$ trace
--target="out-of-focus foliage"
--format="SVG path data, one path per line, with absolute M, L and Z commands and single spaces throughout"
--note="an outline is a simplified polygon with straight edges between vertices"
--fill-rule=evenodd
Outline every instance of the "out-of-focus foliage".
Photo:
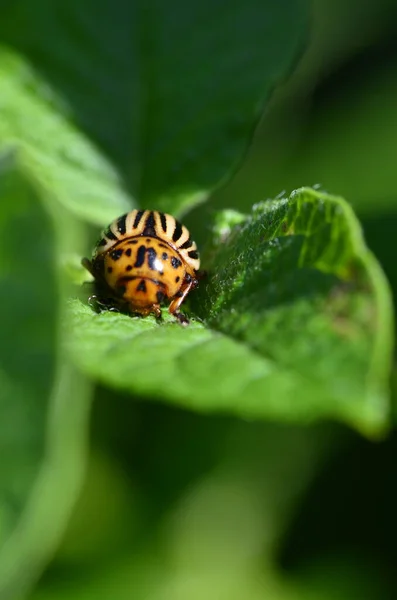
M 60 301 L 62 284 L 56 259 L 58 246 L 63 236 L 57 234 L 59 222 L 46 213 L 36 185 L 14 160 L 3 160 L 0 181 L 0 284 L 1 288 L 0 401 L 1 420 L 0 433 L 0 580 L 1 598 L 16 598 L 28 590 L 43 570 L 58 544 L 81 486 L 86 454 L 87 422 L 90 392 L 83 379 L 70 365 L 59 346 L 57 322 L 63 309 Z M 68 222 L 64 217 L 62 225 Z
M 288 396 L 293 414 L 307 400 L 311 380 L 322 381 L 315 402 L 319 414 L 338 416 L 373 434 L 384 424 L 392 329 L 387 289 L 371 251 L 376 255 L 397 294 L 397 271 L 394 248 L 397 222 L 395 94 L 397 9 L 394 0 L 311 0 L 311 37 L 296 70 L 292 68 L 302 50 L 307 18 L 301 2 L 243 2 L 229 19 L 227 5 L 176 3 L 139 3 L 129 1 L 23 0 L 3 2 L 0 11 L 0 142 L 3 150 L 13 149 L 15 162 L 5 160 L 0 179 L 1 364 L 0 369 L 0 599 L 19 600 L 48 565 L 30 598 L 34 600 L 187 600 L 385 600 L 397 596 L 395 433 L 375 444 L 332 422 L 309 427 L 254 421 L 253 407 L 270 406 L 267 392 L 239 393 L 240 357 L 226 365 L 223 346 L 210 356 L 200 345 L 190 351 L 191 336 L 216 337 L 253 354 L 249 367 L 266 362 L 302 366 L 302 351 L 306 346 L 305 380 Z M 166 319 L 164 326 L 115 314 L 94 315 L 85 302 L 74 298 L 64 313 L 64 299 L 70 295 L 64 275 L 82 284 L 78 260 L 89 237 L 98 235 L 75 217 L 97 226 L 140 203 L 183 213 L 205 198 L 235 164 L 246 144 L 260 104 L 280 78 L 286 80 L 271 97 L 245 160 L 231 180 L 183 218 L 202 248 L 207 245 L 206 265 L 218 265 L 191 300 L 189 311 L 203 319 L 186 331 Z M 316 287 L 323 268 L 332 277 L 349 280 L 328 313 L 321 295 L 308 298 L 308 309 L 294 326 L 300 283 L 305 291 Z M 368 250 L 350 208 L 323 193 L 306 191 L 306 210 L 283 214 L 290 189 L 317 184 L 330 193 L 345 197 L 361 218 Z M 238 269 L 240 256 L 256 256 L 260 224 L 272 258 L 260 252 L 260 269 Z M 326 314 L 335 325 L 336 347 L 314 333 L 323 326 Z M 305 244 L 314 281 L 300 282 Z M 104 386 L 96 389 L 89 449 L 87 420 L 94 381 Z M 65 333 L 79 368 L 74 372 L 64 354 Z M 324 213 L 310 218 L 309 203 L 324 201 Z M 295 264 L 281 250 L 300 244 Z M 283 319 L 265 319 L 266 311 L 283 308 Z M 209 407 L 200 406 L 203 381 L 208 388 Z M 270 398 L 278 416 L 286 396 Z M 183 350 L 165 339 L 173 330 Z M 247 328 L 232 313 L 249 315 Z M 276 230 L 280 211 L 288 229 Z M 326 404 L 338 388 L 338 405 Z M 135 346 L 130 331 L 141 328 Z M 183 127 L 193 113 L 197 118 L 191 126 Z M 175 351 L 179 361 L 169 377 Z M 216 407 L 225 415 L 207 414 Z M 284 190 L 278 201 L 265 204 Z
M 238 206 L 247 210 L 260 197 L 273 197 L 285 189 L 293 189 L 302 185 L 320 184 L 323 189 L 343 194 L 360 214 L 377 214 L 395 209 L 395 149 L 397 142 L 396 89 L 396 59 L 394 42 L 397 7 L 393 0 L 368 1 L 312 0 L 314 18 L 311 42 L 293 76 L 278 90 L 265 114 L 243 166 L 232 180 L 219 191 L 213 199 L 217 206 Z
M 11 149 L 17 155 L 20 166 L 36 180 L 53 200 L 57 200 L 65 207 L 78 215 L 99 224 L 126 210 L 132 205 L 122 188 L 120 177 L 117 172 L 88 139 L 58 108 L 44 79 L 38 75 L 27 61 L 3 48 L 0 52 L 0 71 L 1 87 L 0 106 L 2 118 L 0 122 L 0 147 L 3 152 Z
M 289 72 L 304 43 L 308 17 L 306 0 L 265 1 L 249 0 L 243 3 L 213 5 L 212 1 L 119 0 L 114 4 L 108 0 L 35 0 L 34 11 L 30 0 L 21 0 L 2 9 L 0 16 L 0 42 L 23 55 L 34 68 L 34 74 L 24 65 L 7 64 L 6 83 L 11 89 L 4 99 L 7 122 L 6 137 L 25 147 L 41 166 L 46 162 L 46 177 L 55 181 L 60 198 L 69 197 L 70 209 L 94 222 L 105 224 L 111 210 L 113 218 L 124 211 L 127 198 L 112 170 L 112 164 L 140 202 L 176 214 L 203 200 L 218 182 L 225 177 L 247 146 L 256 119 L 275 84 Z M 110 164 L 92 148 L 92 143 L 102 148 Z M 36 135 L 46 139 L 34 145 Z M 35 121 L 35 128 L 27 127 L 27 121 Z M 0 128 L 0 143 L 5 141 Z

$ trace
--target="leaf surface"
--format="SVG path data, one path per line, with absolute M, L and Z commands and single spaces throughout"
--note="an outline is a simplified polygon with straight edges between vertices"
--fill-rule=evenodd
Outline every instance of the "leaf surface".
M 240 3 L 202 1 L 119 0 L 116 7 L 106 0 L 89 0 L 83 3 L 78 0 L 38 0 L 32 12 L 30 0 L 21 0 L 2 9 L 0 24 L 0 41 L 28 57 L 47 85 L 35 86 L 40 96 L 51 100 L 56 113 L 66 118 L 98 146 L 117 168 L 135 196 L 144 205 L 178 214 L 205 199 L 210 191 L 223 180 L 245 151 L 264 103 L 277 83 L 288 75 L 301 50 L 307 30 L 307 3 L 303 0 L 250 0 Z M 91 201 L 84 202 L 79 192 L 70 202 L 73 209 L 88 216 L 96 223 L 104 211 L 105 194 L 112 190 L 98 188 L 110 167 L 104 166 L 105 173 L 92 183 L 89 177 L 83 188 Z M 57 150 L 50 158 L 86 164 L 103 160 L 93 157 L 93 151 L 75 144 L 70 133 L 68 143 L 63 145 L 65 157 Z M 126 201 L 121 190 L 109 197 L 109 209 Z M 22 139 L 31 135 L 28 116 L 23 123 Z M 47 136 L 39 121 L 35 121 L 36 136 Z M 17 85 L 24 84 L 23 74 L 17 73 Z M 47 141 L 42 137 L 38 144 L 45 149 Z M 95 194 L 102 212 L 96 213 Z M 51 135 L 51 144 L 61 144 Z
M 0 597 L 4 600 L 13 600 L 22 596 L 37 579 L 56 547 L 79 490 L 84 469 L 89 401 L 89 387 L 82 376 L 63 358 L 59 350 L 58 321 L 60 311 L 61 289 L 56 260 L 58 245 L 55 225 L 39 198 L 38 189 L 17 165 L 9 162 L 0 175 L 0 331 Z
M 53 91 L 39 74 L 17 55 L 0 48 L 0 74 L 1 84 L 0 109 L 2 116 L 0 123 L 0 148 L 5 156 L 11 151 L 18 156 L 18 161 L 33 178 L 40 182 L 41 186 L 51 198 L 76 215 L 98 225 L 102 225 L 132 207 L 133 201 L 124 190 L 120 177 L 109 161 L 76 126 L 69 115 L 62 114 Z
M 162 326 L 151 318 L 141 319 L 113 313 L 95 314 L 79 300 L 71 302 L 73 333 L 69 341 L 69 347 L 76 361 L 86 373 L 106 384 L 144 396 L 179 404 L 196 410 L 231 412 L 247 418 L 268 418 L 306 422 L 315 419 L 329 417 L 340 419 L 370 433 L 376 433 L 386 426 L 389 415 L 388 384 L 392 345 L 392 316 L 390 294 L 382 272 L 365 245 L 355 216 L 344 200 L 304 188 L 287 198 L 257 204 L 249 217 L 228 212 L 219 214 L 211 246 L 207 250 L 208 278 L 192 296 L 193 313 L 206 323 L 194 322 L 185 330 L 168 317 Z

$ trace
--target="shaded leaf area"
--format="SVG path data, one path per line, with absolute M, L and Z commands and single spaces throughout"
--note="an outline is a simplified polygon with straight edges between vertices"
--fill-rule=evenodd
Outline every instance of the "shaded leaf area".
M 92 0 L 82 3 L 77 0 L 38 0 L 32 12 L 29 0 L 23 0 L 3 8 L 0 14 L 0 41 L 28 57 L 57 94 L 54 101 L 57 111 L 67 115 L 98 144 L 118 167 L 136 196 L 146 205 L 178 213 L 200 200 L 223 178 L 245 150 L 262 104 L 276 84 L 289 73 L 302 47 L 306 32 L 307 4 L 304 0 L 287 0 L 281 4 L 276 0 L 249 0 L 243 3 L 184 2 L 176 0 L 170 2 L 131 0 Z
M 0 74 L 1 84 L 0 109 L 2 116 L 0 123 L 0 149 L 5 153 L 13 152 L 24 165 L 25 170 L 31 173 L 49 193 L 65 207 L 79 216 L 100 225 L 131 208 L 133 201 L 124 190 L 117 172 L 95 146 L 75 125 L 67 110 L 63 115 L 55 94 L 39 74 L 19 57 L 6 49 L 0 47 Z
M 18 173 L 16 168 L 0 175 L 0 279 L 1 297 L 0 376 L 0 523 L 0 541 L 4 542 L 12 530 L 21 513 L 43 457 L 46 420 L 50 392 L 54 379 L 58 293 L 53 252 L 55 243 L 53 230 L 50 221 L 31 186 Z
M 193 311 L 207 323 L 194 322 L 185 330 L 168 315 L 161 326 L 152 318 L 145 319 L 112 313 L 94 314 L 90 308 L 77 299 L 71 302 L 72 333 L 68 345 L 76 363 L 87 373 L 101 382 L 142 396 L 180 404 L 197 410 L 230 412 L 248 418 L 269 418 L 304 421 L 325 417 L 340 418 L 372 434 L 386 425 L 388 417 L 387 379 L 389 372 L 391 349 L 391 313 L 389 292 L 381 271 L 365 246 L 355 217 L 343 200 L 305 189 L 295 193 L 288 199 L 267 202 L 256 206 L 249 217 L 233 212 L 221 213 L 207 255 L 208 277 L 192 297 Z
M 58 237 L 53 222 L 40 200 L 38 189 L 15 163 L 8 161 L 7 165 L 3 162 L 0 177 L 0 331 L 0 597 L 4 600 L 20 598 L 37 579 L 56 547 L 80 487 L 84 466 L 89 390 L 82 378 L 64 361 L 59 360 L 58 319 L 60 310 L 61 288 L 57 266 Z
M 276 372 L 269 378 L 266 393 L 256 401 L 266 404 L 277 403 L 279 409 L 292 403 L 291 410 L 310 414 L 318 412 L 348 419 L 360 426 L 375 429 L 386 422 L 389 409 L 387 383 L 390 370 L 392 343 L 392 313 L 390 293 L 381 269 L 365 246 L 359 225 L 349 206 L 339 198 L 304 188 L 294 193 L 287 199 L 263 202 L 255 206 L 252 215 L 235 227 L 228 228 L 228 221 L 236 222 L 236 215 L 229 212 L 218 214 L 213 245 L 207 251 L 208 281 L 197 294 L 195 306 L 210 327 L 228 334 L 278 365 Z M 316 406 L 321 396 L 321 407 Z

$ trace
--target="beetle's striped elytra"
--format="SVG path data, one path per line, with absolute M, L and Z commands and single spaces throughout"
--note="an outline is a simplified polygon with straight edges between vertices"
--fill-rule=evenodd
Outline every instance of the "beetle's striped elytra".
M 189 321 L 178 309 L 190 291 L 198 285 L 197 275 L 201 264 L 196 244 L 191 238 L 188 229 L 171 215 L 155 211 L 136 209 L 115 219 L 103 232 L 94 250 L 92 260 L 84 258 L 82 263 L 93 276 L 102 295 L 107 294 L 113 298 L 113 304 L 143 316 L 153 313 L 158 317 L 162 316 L 160 306 L 165 301 L 170 301 L 169 312 L 177 317 L 183 325 Z

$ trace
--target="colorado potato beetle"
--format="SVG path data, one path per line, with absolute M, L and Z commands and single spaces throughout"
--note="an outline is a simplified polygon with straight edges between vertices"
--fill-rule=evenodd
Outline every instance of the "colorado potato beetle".
M 200 261 L 196 243 L 191 239 L 188 229 L 172 216 L 161 212 L 148 210 L 133 210 L 113 221 L 103 233 L 94 250 L 92 259 L 82 258 L 82 265 L 93 275 L 97 288 L 99 297 L 110 298 L 109 308 L 114 307 L 144 316 L 154 313 L 157 318 L 161 317 L 161 304 L 169 300 L 169 313 L 173 315 L 183 324 L 187 324 L 188 320 L 184 314 L 180 312 L 180 307 L 189 292 L 197 286 Z

